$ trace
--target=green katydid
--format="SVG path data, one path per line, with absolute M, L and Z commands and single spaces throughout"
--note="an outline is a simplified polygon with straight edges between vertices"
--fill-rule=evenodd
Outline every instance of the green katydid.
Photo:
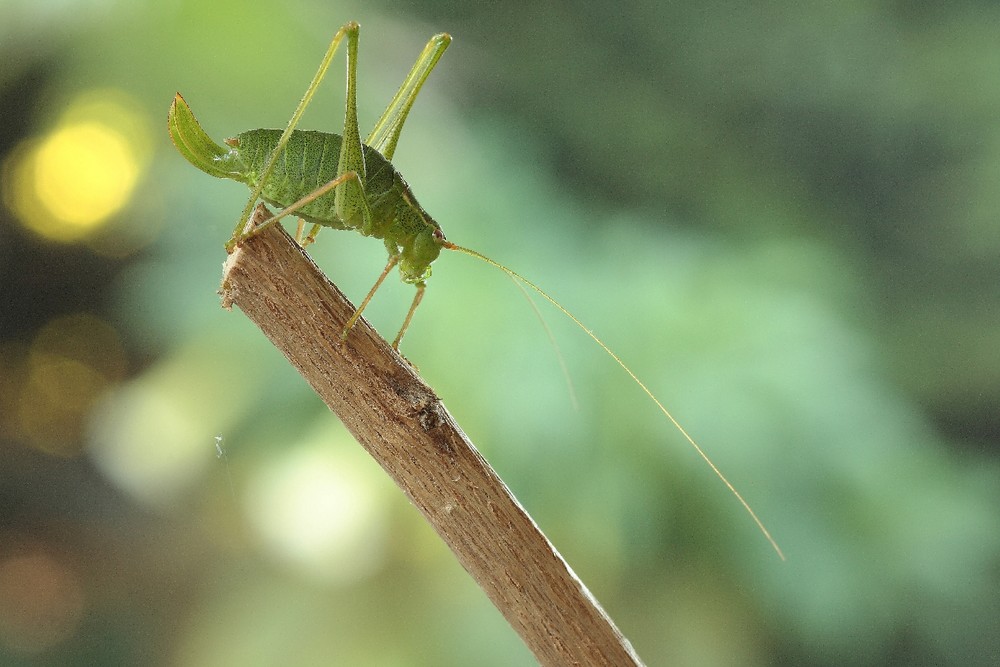
M 439 225 L 421 208 L 406 182 L 391 163 L 401 130 L 420 89 L 452 39 L 444 33 L 432 37 L 364 143 L 360 139 L 356 107 L 356 73 L 359 25 L 350 21 L 336 33 L 318 69 L 284 131 L 263 129 L 251 130 L 225 140 L 226 147 L 218 145 L 203 130 L 179 92 L 168 110 L 168 132 L 181 155 L 202 171 L 217 177 L 233 179 L 248 185 L 252 192 L 226 248 L 231 252 L 240 242 L 292 213 L 300 219 L 296 238 L 303 246 L 312 242 L 321 227 L 354 231 L 383 240 L 390 256 L 384 269 L 347 324 L 341 337 L 345 338 L 393 267 L 398 267 L 402 280 L 416 286 L 416 293 L 401 328 L 392 344 L 396 350 L 423 296 L 433 263 L 442 249 L 455 250 L 480 259 L 531 288 L 567 316 L 623 368 L 735 496 L 782 559 L 782 551 L 750 506 L 689 434 L 637 376 L 602 340 L 546 292 L 518 273 L 480 253 L 447 241 Z M 295 129 L 345 36 L 347 40 L 347 90 L 343 135 Z M 282 209 L 254 230 L 244 231 L 252 211 L 259 198 Z M 303 238 L 304 222 L 313 223 L 309 233 Z

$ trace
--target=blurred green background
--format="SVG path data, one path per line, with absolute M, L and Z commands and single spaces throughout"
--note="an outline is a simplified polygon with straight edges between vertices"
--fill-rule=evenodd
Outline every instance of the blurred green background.
M 759 513 L 789 557 L 781 563 L 732 496 L 618 367 L 559 314 L 545 309 L 579 396 L 575 410 L 556 356 L 526 301 L 502 274 L 463 255 L 442 256 L 403 349 L 650 665 L 991 665 L 1000 663 L 1000 61 L 996 3 L 972 2 L 565 3 L 88 1 L 4 0 L 0 5 L 0 304 L 0 665 L 529 665 L 532 656 L 411 506 L 245 317 L 218 308 L 223 246 L 248 193 L 196 171 L 169 145 L 164 118 L 174 91 L 181 91 L 213 138 L 286 123 L 336 28 L 351 18 L 362 23 L 359 105 L 363 133 L 374 122 L 430 35 L 447 30 L 456 39 L 425 87 L 403 134 L 394 162 L 451 239 L 507 263 L 552 292 L 611 345 L 677 416 Z M 386 261 L 380 242 L 326 231 L 311 250 L 321 267 L 357 301 Z M 342 128 L 342 55 L 303 121 L 306 128 Z M 392 280 L 365 314 L 383 334 L 395 334 L 413 289 Z

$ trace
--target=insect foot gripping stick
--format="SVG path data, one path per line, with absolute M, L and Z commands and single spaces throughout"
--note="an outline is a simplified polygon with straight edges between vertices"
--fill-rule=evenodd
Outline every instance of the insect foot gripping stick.
M 398 268 L 403 281 L 415 285 L 416 293 L 392 347 L 397 349 L 423 296 L 432 266 L 443 248 L 462 252 L 494 266 L 538 293 L 568 317 L 621 366 L 740 502 L 777 554 L 784 560 L 782 551 L 755 512 L 691 436 L 634 373 L 601 339 L 543 290 L 514 271 L 480 253 L 448 242 L 437 222 L 419 205 L 408 184 L 391 163 L 403 125 L 423 84 L 452 39 L 444 33 L 432 37 L 364 143 L 360 139 L 356 108 L 356 73 L 359 25 L 352 22 L 342 27 L 334 37 L 316 73 L 284 130 L 253 129 L 217 144 L 201 128 L 187 103 L 178 92 L 168 113 L 168 131 L 179 152 L 196 167 L 213 176 L 237 180 L 251 188 L 250 198 L 226 248 L 230 251 L 287 215 L 295 214 L 301 221 L 296 239 L 303 245 L 311 242 L 322 227 L 353 231 L 383 240 L 388 252 L 388 262 L 370 291 L 342 328 L 344 340 L 392 268 Z M 295 129 L 345 36 L 347 40 L 347 99 L 343 134 Z M 260 198 L 283 210 L 246 232 L 247 222 Z M 303 239 L 303 223 L 312 223 L 311 232 Z

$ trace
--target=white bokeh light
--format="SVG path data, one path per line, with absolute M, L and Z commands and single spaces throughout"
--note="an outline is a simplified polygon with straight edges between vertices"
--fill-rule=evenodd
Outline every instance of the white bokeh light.
M 386 513 L 385 492 L 389 485 L 361 448 L 342 429 L 332 432 L 327 425 L 320 435 L 282 455 L 271 464 L 259 467 L 256 477 L 249 481 L 245 497 L 249 520 L 268 552 L 302 569 L 306 574 L 336 584 L 346 584 L 368 576 L 380 568 L 385 558 L 388 524 Z

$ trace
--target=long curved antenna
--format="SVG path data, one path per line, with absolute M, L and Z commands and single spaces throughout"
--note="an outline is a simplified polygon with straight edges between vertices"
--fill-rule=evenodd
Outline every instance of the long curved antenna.
M 570 319 L 607 353 L 635 382 L 683 436 L 736 498 L 749 514 L 761 532 L 781 559 L 786 560 L 784 554 L 768 530 L 748 503 L 696 442 L 642 381 L 636 375 L 611 349 L 575 316 L 551 296 L 535 284 L 511 269 L 476 251 L 445 241 L 442 247 L 469 255 L 487 263 L 502 271 L 514 280 L 519 281 L 531 288 Z
M 575 386 L 561 350 L 557 342 L 553 333 L 540 310 L 525 288 L 523 283 L 513 276 L 509 276 L 513 282 L 525 297 L 541 325 L 552 347 L 565 380 L 567 384 L 567 389 L 572 406 L 575 411 L 579 411 L 580 408 L 576 393 Z

